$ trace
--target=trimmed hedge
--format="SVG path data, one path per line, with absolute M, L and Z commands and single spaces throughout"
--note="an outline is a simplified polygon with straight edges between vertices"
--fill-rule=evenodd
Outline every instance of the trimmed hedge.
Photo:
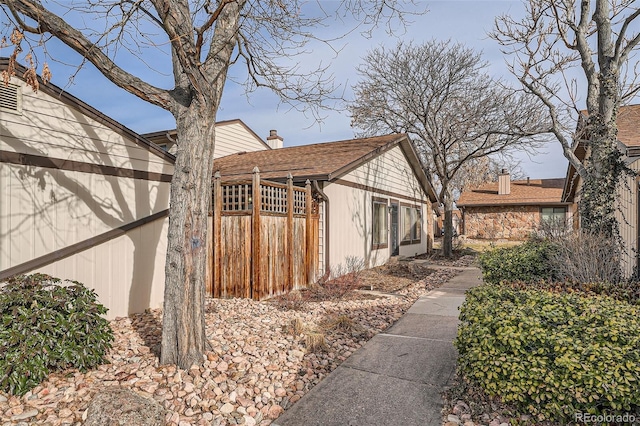
M 614 284 L 606 282 L 595 282 L 585 283 L 568 280 L 564 281 L 541 281 L 530 283 L 520 281 L 510 282 L 504 281 L 499 284 L 518 290 L 529 289 L 546 290 L 555 293 L 575 293 L 584 296 L 594 296 L 596 295 L 609 296 L 615 299 L 626 302 L 633 305 L 640 305 L 640 282 L 636 281 L 632 281 L 622 282 Z
M 77 368 L 83 371 L 101 364 L 107 351 L 111 346 L 113 335 L 108 321 L 102 317 L 108 310 L 96 302 L 96 293 L 77 282 L 64 281 L 41 274 L 11 278 L 0 289 L 0 390 L 17 395 L 23 395 L 44 380 L 52 371 L 59 371 L 69 368 Z
M 529 240 L 517 246 L 495 248 L 484 252 L 479 255 L 478 261 L 481 268 L 484 282 L 489 283 L 498 283 L 502 281 L 513 281 L 534 282 L 542 280 L 552 279 L 553 275 L 550 258 L 555 248 L 552 242 L 544 240 Z
M 515 405 L 521 412 L 535 414 L 539 419 L 573 421 L 575 413 L 608 414 L 640 413 L 640 308 L 611 298 L 602 296 L 584 297 L 577 294 L 559 294 L 534 289 L 521 290 L 495 285 L 483 285 L 467 292 L 466 300 L 461 309 L 461 324 L 455 344 L 459 352 L 459 368 L 464 377 L 481 387 L 488 395 L 500 397 L 503 402 Z

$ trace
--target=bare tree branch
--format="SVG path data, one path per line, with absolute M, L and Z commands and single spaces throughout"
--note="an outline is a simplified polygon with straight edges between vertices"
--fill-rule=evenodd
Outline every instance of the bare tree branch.
M 617 234 L 616 195 L 621 178 L 630 171 L 621 159 L 622 154 L 618 149 L 616 117 L 623 102 L 630 101 L 640 90 L 636 64 L 630 73 L 627 61 L 640 42 L 640 31 L 634 25 L 640 17 L 640 10 L 631 0 L 524 0 L 526 11 L 524 18 L 516 25 L 510 16 L 499 17 L 491 36 L 505 48 L 504 52 L 514 58 L 510 71 L 519 79 L 525 91 L 538 97 L 546 107 L 552 126 L 551 131 L 561 145 L 565 156 L 581 178 L 580 212 L 583 217 L 582 224 L 595 231 Z M 581 92 L 585 98 L 580 99 L 577 78 L 569 76 L 579 66 L 587 83 Z M 578 158 L 575 151 L 578 146 L 586 152 Z M 566 91 L 555 90 L 563 85 Z
M 390 49 L 379 47 L 369 52 L 358 69 L 361 79 L 354 88 L 355 99 L 349 105 L 353 126 L 362 130 L 363 135 L 397 132 L 408 133 L 414 142 L 428 172 L 436 176 L 439 186 L 439 201 L 445 205 L 445 215 L 453 209 L 453 182 L 461 179 L 460 174 L 470 170 L 467 165 L 516 147 L 534 152 L 539 145 L 539 133 L 548 132 L 551 126 L 544 118 L 543 105 L 533 96 L 523 94 L 488 76 L 486 63 L 477 52 L 449 41 L 441 42 L 431 41 L 424 44 L 401 43 Z M 445 225 L 445 244 L 450 236 Z
M 331 15 L 308 9 L 315 4 L 299 0 L 89 0 L 51 5 L 69 14 L 69 23 L 37 0 L 0 0 L 0 6 L 13 25 L 40 37 L 34 45 L 44 40 L 43 35 L 51 34 L 76 51 L 84 61 L 90 61 L 107 78 L 120 87 L 144 100 L 170 111 L 176 120 L 177 134 L 177 151 L 171 190 L 165 282 L 161 363 L 177 363 L 183 370 L 202 362 L 207 343 L 204 325 L 204 283 L 207 257 L 205 245 L 210 204 L 216 117 L 230 65 L 244 59 L 248 70 L 246 85 L 248 92 L 262 86 L 273 90 L 283 102 L 318 115 L 332 101 L 339 98 L 326 64 L 307 65 L 298 56 L 308 52 L 310 43 L 321 43 L 332 48 L 334 42 L 353 29 L 341 27 L 337 34 L 324 38 L 316 34 Z M 405 12 L 412 13 L 413 1 L 361 0 L 343 0 L 332 5 L 333 15 L 344 13 L 356 18 L 354 27 L 365 30 L 373 25 L 386 24 L 390 30 L 397 21 L 403 28 Z M 148 46 L 170 59 L 162 70 L 173 73 L 173 89 L 160 89 L 124 70 L 127 60 L 138 59 L 146 63 L 146 54 L 141 53 Z M 84 20 L 88 16 L 93 17 L 91 28 L 75 28 L 72 19 Z M 37 82 L 33 68 L 29 70 L 32 82 Z M 123 48 L 129 55 L 118 55 Z M 315 9 L 323 10 L 319 0 Z M 16 53 L 21 42 L 16 41 Z

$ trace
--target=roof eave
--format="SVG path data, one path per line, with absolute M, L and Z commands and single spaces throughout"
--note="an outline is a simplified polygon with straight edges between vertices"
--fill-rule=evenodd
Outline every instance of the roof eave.
M 555 206 L 560 205 L 567 206 L 573 204 L 572 202 L 556 201 L 543 201 L 541 202 L 514 202 L 492 203 L 463 203 L 465 204 L 456 203 L 456 206 L 461 208 L 472 207 L 484 207 L 521 206 Z

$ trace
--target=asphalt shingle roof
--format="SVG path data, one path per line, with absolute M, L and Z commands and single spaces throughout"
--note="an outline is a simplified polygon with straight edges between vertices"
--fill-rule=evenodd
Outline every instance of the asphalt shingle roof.
M 261 179 L 284 179 L 290 172 L 296 180 L 311 178 L 329 180 L 333 174 L 350 165 L 356 165 L 364 161 L 377 150 L 404 139 L 406 135 L 393 134 L 382 136 L 297 146 L 277 149 L 234 154 L 214 160 L 214 172 L 219 171 L 223 181 L 251 179 L 254 167 L 259 167 Z
M 511 181 L 510 186 L 510 194 L 498 195 L 498 182 L 493 182 L 481 185 L 479 187 L 463 192 L 456 203 L 458 207 L 465 206 L 524 205 L 533 205 L 561 203 L 561 199 L 565 180 L 564 178 L 557 178 L 553 179 L 536 179 Z

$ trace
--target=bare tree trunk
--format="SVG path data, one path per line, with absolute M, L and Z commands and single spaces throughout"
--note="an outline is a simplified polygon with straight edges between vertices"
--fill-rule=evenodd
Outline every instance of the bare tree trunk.
M 171 186 L 171 207 L 169 221 L 167 258 L 165 270 L 166 277 L 161 364 L 175 364 L 184 369 L 203 363 L 203 355 L 207 345 L 204 314 L 205 280 L 207 254 L 206 238 L 209 206 L 211 202 L 211 175 L 213 166 L 215 109 L 206 114 L 207 108 L 194 99 L 190 107 L 176 115 L 178 133 L 182 139 L 178 141 L 175 170 Z
M 442 255 L 448 258 L 452 257 L 453 253 L 453 222 L 452 218 L 453 206 L 453 198 L 451 194 L 445 192 L 444 199 L 444 221 L 443 225 L 444 229 L 444 233 L 442 243 Z
M 583 187 L 579 205 L 583 228 L 614 237 L 618 236 L 618 223 L 615 216 L 618 185 L 626 170 L 617 146 L 617 129 L 616 118 L 620 101 L 619 74 L 619 66 L 615 58 L 614 44 L 610 18 L 610 8 L 608 0 L 598 0 L 593 18 L 598 28 L 597 41 L 599 73 L 598 79 L 600 86 L 596 105 L 591 105 L 585 130 L 588 147 L 590 154 L 584 160 L 586 174 L 583 178 Z

